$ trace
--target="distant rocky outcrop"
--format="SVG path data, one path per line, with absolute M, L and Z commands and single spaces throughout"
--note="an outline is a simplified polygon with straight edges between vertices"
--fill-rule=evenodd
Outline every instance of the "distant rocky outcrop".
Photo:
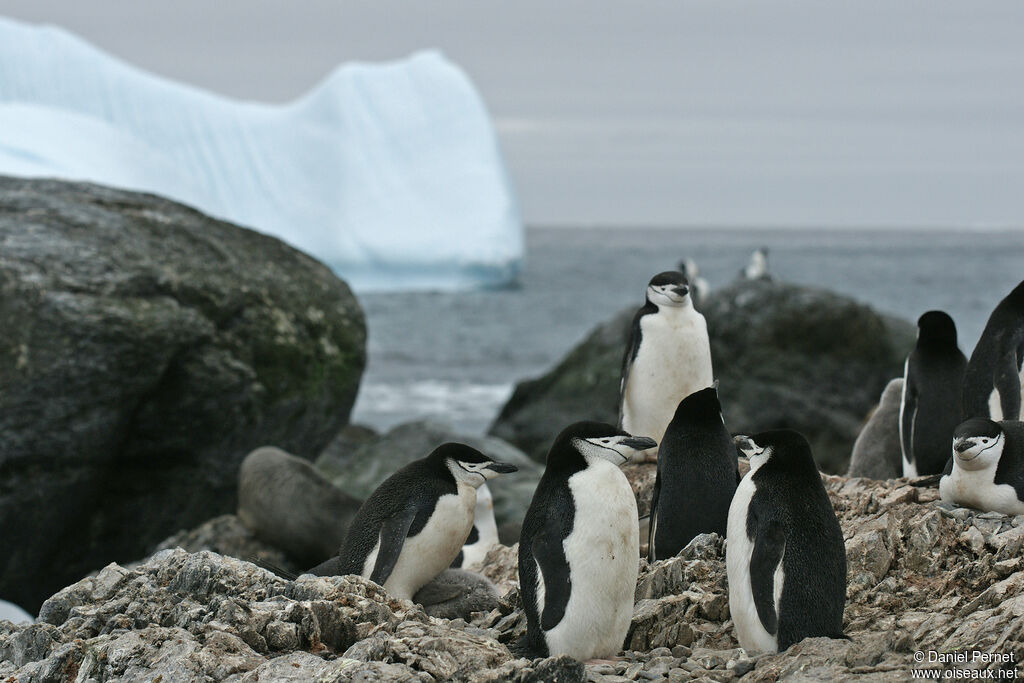
M 54 595 L 42 607 L 39 624 L 0 623 L 0 680 L 24 683 L 52 680 L 254 681 L 259 680 L 535 681 L 710 680 L 722 681 L 909 680 L 912 668 L 974 668 L 984 671 L 1001 669 L 994 659 L 950 666 L 918 661 L 916 653 L 972 651 L 1012 656 L 1018 667 L 1024 656 L 1024 518 L 977 512 L 937 503 L 937 490 L 909 485 L 904 479 L 884 482 L 824 475 L 823 480 L 838 515 L 846 542 L 849 580 L 844 625 L 849 640 L 806 639 L 780 654 L 750 656 L 738 646 L 730 617 L 723 539 L 713 534 L 698 536 L 676 557 L 650 564 L 641 558 L 634 613 L 621 661 L 585 665 L 566 657 L 530 660 L 516 657 L 509 648 L 526 629 L 516 582 L 516 547 L 497 547 L 490 552 L 483 572 L 507 593 L 496 608 L 466 620 L 433 619 L 413 603 L 391 599 L 379 586 L 356 577 L 282 579 L 251 564 L 206 551 L 163 550 L 133 569 L 112 565 Z M 634 478 L 643 497 L 646 477 Z
M 54 590 L 113 559 L 137 559 L 170 533 L 234 509 L 237 466 L 253 447 L 273 443 L 308 458 L 320 452 L 347 420 L 365 362 L 365 324 L 361 309 L 347 286 L 320 263 L 273 238 L 214 219 L 162 198 L 86 184 L 0 178 L 0 535 L 0 595 L 33 610 Z
M 752 433 L 781 426 L 796 429 L 808 437 L 820 467 L 829 472 L 845 471 L 851 448 L 862 422 L 888 380 L 899 373 L 907 353 L 913 347 L 915 330 L 910 323 L 883 315 L 847 297 L 823 290 L 764 279 L 736 282 L 709 295 L 701 310 L 707 321 L 715 374 L 728 428 L 734 433 Z M 567 424 L 584 418 L 616 423 L 622 357 L 627 343 L 633 313 L 630 309 L 598 327 L 551 371 L 539 378 L 520 382 L 489 431 L 523 449 L 533 458 L 541 460 L 554 437 Z
M 315 462 L 316 467 L 346 493 L 357 498 L 365 499 L 389 476 L 408 463 L 425 456 L 442 443 L 453 441 L 466 444 L 497 460 L 514 464 L 520 469 L 514 475 L 497 477 L 487 483 L 493 495 L 495 517 L 503 540 L 514 542 L 518 537 L 518 528 L 532 499 L 535 488 L 543 472 L 543 467 L 531 460 L 520 450 L 498 438 L 459 434 L 446 424 L 433 420 L 421 420 L 398 425 L 379 437 L 360 435 L 354 442 L 348 432 L 340 437 L 341 441 L 352 446 L 342 449 L 336 440 Z

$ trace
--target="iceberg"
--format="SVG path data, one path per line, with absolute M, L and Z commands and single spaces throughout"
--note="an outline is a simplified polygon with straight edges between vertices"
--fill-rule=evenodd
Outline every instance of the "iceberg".
M 281 105 L 238 101 L 145 72 L 103 52 L 62 29 L 0 19 L 0 174 L 82 180 L 162 195 L 224 219 L 276 236 L 326 263 L 360 292 L 371 290 L 501 286 L 516 279 L 525 249 L 521 219 L 492 124 L 483 102 L 466 75 L 437 51 L 424 51 L 397 62 L 381 64 L 354 63 L 341 66 L 307 94 Z

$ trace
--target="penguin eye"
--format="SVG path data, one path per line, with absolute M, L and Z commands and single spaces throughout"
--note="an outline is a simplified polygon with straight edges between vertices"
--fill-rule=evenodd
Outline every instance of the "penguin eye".
M 982 438 L 981 441 L 983 444 L 987 444 L 989 441 L 989 439 L 987 438 Z

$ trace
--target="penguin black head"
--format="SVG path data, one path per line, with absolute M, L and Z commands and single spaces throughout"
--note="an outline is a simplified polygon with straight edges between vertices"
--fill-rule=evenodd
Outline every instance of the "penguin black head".
M 1005 443 L 1005 433 L 998 423 L 986 418 L 972 418 L 958 425 L 953 434 L 952 451 L 957 465 L 966 470 L 979 470 L 997 466 Z
M 918 345 L 957 345 L 957 333 L 954 321 L 948 314 L 939 310 L 933 310 L 925 313 L 918 319 Z
M 582 469 L 588 466 L 596 459 L 603 459 L 618 465 L 625 463 L 636 453 L 656 446 L 657 442 L 650 438 L 633 436 L 622 430 L 605 423 L 590 421 L 575 422 L 563 430 L 554 441 L 547 458 L 547 468 L 557 468 Z
M 718 397 L 717 380 L 714 385 L 697 391 L 688 395 L 678 404 L 672 422 L 682 421 L 691 422 L 723 421 L 721 405 Z
M 797 431 L 789 429 L 781 429 L 763 432 L 750 436 L 736 436 L 734 440 L 740 452 L 749 458 L 751 474 L 761 469 L 799 473 L 813 472 L 817 477 L 817 467 L 813 459 L 810 446 L 805 437 Z
M 689 291 L 689 283 L 686 277 L 679 271 L 665 271 L 654 276 L 649 282 L 646 293 L 647 301 L 657 306 L 678 307 L 685 306 L 690 302 Z
M 504 473 L 516 472 L 518 468 L 514 465 L 494 460 L 468 445 L 450 442 L 443 444 L 437 448 L 428 456 L 428 460 L 442 467 L 451 473 L 457 483 L 465 483 L 478 488 L 486 481 Z

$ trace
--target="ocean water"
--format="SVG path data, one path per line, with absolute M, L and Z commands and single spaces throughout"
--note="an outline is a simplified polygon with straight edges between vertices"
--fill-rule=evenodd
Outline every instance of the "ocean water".
M 694 258 L 712 290 L 733 281 L 755 248 L 768 247 L 770 272 L 778 279 L 840 291 L 877 309 L 912 321 L 929 309 L 945 309 L 956 320 L 962 350 L 969 356 L 993 307 L 1024 278 L 1024 231 L 827 230 L 563 229 L 530 228 L 527 232 L 527 257 L 519 288 L 493 291 L 389 293 L 361 295 L 369 330 L 369 360 L 352 419 L 379 429 L 420 417 L 439 418 L 470 434 L 484 432 L 519 380 L 543 373 L 597 325 L 624 308 L 641 306 L 647 281 L 654 273 L 675 268 L 682 258 Z

